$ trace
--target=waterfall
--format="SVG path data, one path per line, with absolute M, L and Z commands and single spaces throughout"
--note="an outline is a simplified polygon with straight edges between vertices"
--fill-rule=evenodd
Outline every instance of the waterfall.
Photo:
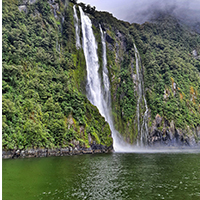
M 136 72 L 138 84 L 138 94 L 137 109 L 137 113 L 138 131 L 137 146 L 144 146 L 147 144 L 148 134 L 148 108 L 144 93 L 143 77 L 140 68 L 141 70 L 141 61 L 140 56 L 135 44 L 134 45 L 135 54 L 136 64 Z M 145 112 L 142 120 L 142 124 L 140 127 L 140 105 L 143 98 L 144 102 L 144 103 L 146 111 Z
M 101 34 L 102 48 L 102 52 L 103 64 L 103 68 L 102 72 L 103 76 L 104 94 L 104 97 L 107 103 L 109 109 L 111 105 L 111 101 L 110 86 L 108 72 L 107 66 L 106 49 L 106 45 L 105 36 L 101 27 L 101 25 L 99 25 L 100 30 Z
M 87 84 L 86 89 L 87 93 L 87 97 L 90 102 L 97 107 L 100 113 L 105 119 L 108 123 L 112 133 L 114 151 L 119 152 L 131 151 L 131 146 L 123 141 L 123 140 L 115 129 L 114 126 L 110 108 L 110 85 L 108 75 L 107 65 L 106 52 L 106 46 L 105 37 L 100 26 L 103 51 L 103 89 L 101 86 L 101 81 L 100 76 L 98 72 L 99 68 L 99 63 L 97 51 L 97 46 L 95 38 L 93 33 L 91 20 L 88 16 L 84 14 L 81 7 L 79 7 L 81 18 L 82 36 L 83 34 L 82 43 L 83 49 L 85 57 L 86 62 L 87 78 Z
M 79 21 L 76 10 L 76 6 L 74 4 L 73 8 L 74 12 L 74 22 L 75 26 L 76 38 L 76 47 L 77 49 L 81 48 L 80 38 L 79 34 L 80 36 L 79 22 Z

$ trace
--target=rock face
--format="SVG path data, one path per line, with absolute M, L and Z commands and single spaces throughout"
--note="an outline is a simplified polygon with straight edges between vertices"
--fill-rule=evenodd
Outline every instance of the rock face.
M 200 58 L 200 56 L 197 51 L 198 50 L 194 50 L 193 49 L 192 54 L 194 58 L 199 60 Z
M 27 8 L 26 5 L 22 5 L 18 7 L 18 8 L 20 12 L 24 11 L 26 13 L 27 12 Z
M 36 2 L 38 0 L 29 0 L 29 3 L 32 4 Z
M 109 36 L 111 35 L 106 34 L 106 41 L 111 44 L 114 44 L 114 39 Z
M 170 122 L 164 118 L 157 114 L 153 123 L 150 129 L 150 133 L 149 137 L 148 142 L 150 146 L 160 146 L 164 145 L 169 146 L 189 146 L 194 147 L 200 144 L 200 142 L 197 138 L 199 137 L 200 133 L 200 126 L 196 127 L 196 129 L 192 130 L 188 127 L 187 130 L 182 129 L 178 128 L 175 127 L 175 124 L 173 120 Z
M 194 57 L 197 57 L 198 55 L 197 51 L 195 50 L 193 50 L 192 53 Z
M 44 149 L 40 148 L 34 149 L 20 150 L 16 150 L 2 151 L 2 157 L 3 159 L 18 158 L 23 158 L 40 157 L 59 156 L 75 155 L 88 154 L 104 153 L 108 153 L 113 151 L 113 147 L 112 146 L 108 147 L 101 145 L 95 144 L 95 141 L 91 146 L 91 148 L 82 147 L 81 148 L 77 142 L 77 145 L 75 147 L 51 149 Z

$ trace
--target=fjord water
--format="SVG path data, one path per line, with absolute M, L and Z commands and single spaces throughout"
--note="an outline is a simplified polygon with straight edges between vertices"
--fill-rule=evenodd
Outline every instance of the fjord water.
M 34 158 L 27 159 L 3 160 L 2 165 L 3 179 L 3 200 L 51 200 L 55 199 L 72 200 L 117 200 L 159 200 L 163 199 L 170 200 L 196 200 L 200 199 L 200 153 L 192 153 L 147 153 L 149 154 L 137 153 L 126 154 L 122 153 L 87 155 L 60 157 Z

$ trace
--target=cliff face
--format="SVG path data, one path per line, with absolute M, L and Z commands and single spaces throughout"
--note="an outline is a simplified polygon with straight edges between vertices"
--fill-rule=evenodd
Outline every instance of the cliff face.
M 96 27 L 99 22 L 105 30 L 107 35 L 107 50 L 108 66 L 112 88 L 112 99 L 113 113 L 116 127 L 128 142 L 136 144 L 141 134 L 141 128 L 143 124 L 146 110 L 145 99 L 142 98 L 139 102 L 139 121 L 137 116 L 138 102 L 140 98 L 140 93 L 144 93 L 148 106 L 148 143 L 151 145 L 157 144 L 176 145 L 195 145 L 199 140 L 199 127 L 200 123 L 199 96 L 200 74 L 198 56 L 200 35 L 192 31 L 174 17 L 167 15 L 160 16 L 158 19 L 151 23 L 146 23 L 142 25 L 134 24 L 129 24 L 115 19 L 107 13 L 101 13 L 95 12 L 93 23 Z M 141 59 L 139 62 L 140 82 L 137 73 L 137 58 L 133 43 L 135 43 L 139 51 Z M 161 120 L 158 125 L 156 122 L 158 115 Z M 138 88 L 141 81 L 142 89 Z
M 90 149 L 112 147 L 112 141 L 110 128 L 104 118 L 100 114 L 97 108 L 88 101 L 85 95 L 85 84 L 86 80 L 85 59 L 82 49 L 77 50 L 75 45 L 76 41 L 75 36 L 74 21 L 72 5 L 65 1 L 37 1 L 33 3 L 13 1 L 3 1 L 3 55 L 2 108 L 3 119 L 2 130 L 2 145 L 4 149 L 18 149 L 37 148 L 41 147 L 46 148 L 65 148 L 71 147 L 78 150 L 87 148 Z M 21 6 L 25 6 L 26 10 L 20 10 Z
M 3 79 L 2 83 L 3 101 L 3 134 L 2 141 L 4 149 L 25 149 L 29 147 L 44 147 L 48 148 L 63 147 L 81 147 L 90 148 L 97 144 L 109 147 L 112 143 L 111 133 L 108 125 L 95 107 L 86 99 L 86 66 L 84 54 L 82 48 L 77 49 L 73 3 L 64 0 L 52 1 L 39 1 L 29 2 L 13 0 L 3 1 Z M 144 141 L 141 136 L 146 134 L 146 143 L 151 145 L 160 144 L 175 145 L 173 144 L 192 145 L 198 143 L 200 136 L 199 128 L 200 124 L 200 63 L 198 58 L 200 35 L 187 29 L 172 17 L 166 16 L 151 23 L 146 23 L 142 25 L 132 24 L 115 19 L 111 14 L 104 12 L 98 12 L 81 4 L 82 8 L 88 15 L 92 22 L 92 26 L 98 48 L 99 67 L 99 74 L 103 81 L 102 71 L 103 65 L 102 55 L 103 50 L 99 25 L 101 26 L 106 38 L 106 44 L 107 66 L 110 84 L 112 114 L 115 127 L 127 142 L 137 144 Z M 78 19 L 80 19 L 79 7 L 76 7 Z M 83 34 L 80 30 L 80 39 Z

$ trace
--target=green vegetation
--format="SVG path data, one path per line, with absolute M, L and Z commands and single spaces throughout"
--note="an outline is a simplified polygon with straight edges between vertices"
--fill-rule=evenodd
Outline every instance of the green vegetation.
M 73 146 L 73 140 L 79 141 L 80 146 L 89 147 L 89 137 L 98 144 L 102 144 L 108 146 L 112 145 L 111 133 L 108 125 L 98 111 L 87 99 L 85 94 L 86 74 L 84 53 L 82 49 L 77 50 L 75 46 L 75 34 L 73 12 L 72 6 L 78 1 L 71 1 L 67 3 L 63 0 L 57 0 L 60 10 L 54 10 L 53 6 L 44 0 L 25 6 L 25 11 L 19 11 L 20 1 L 16 0 L 3 0 L 2 50 L 3 54 L 2 107 L 3 120 L 2 129 L 2 144 L 4 149 L 22 149 L 34 147 L 45 147 L 49 148 Z M 194 58 L 191 52 L 195 49 L 200 52 L 200 35 L 190 31 L 187 26 L 181 25 L 173 16 L 162 16 L 153 23 L 146 23 L 142 25 L 132 24 L 118 20 L 108 13 L 95 11 L 96 8 L 80 4 L 85 12 L 89 13 L 93 24 L 93 29 L 98 45 L 98 53 L 101 72 L 102 66 L 102 49 L 99 23 L 107 34 L 107 56 L 109 76 L 111 84 L 112 110 L 116 129 L 131 143 L 135 142 L 137 135 L 137 126 L 136 109 L 138 96 L 137 91 L 137 81 L 134 77 L 136 73 L 133 43 L 135 43 L 141 55 L 144 77 L 145 94 L 150 112 L 149 126 L 151 126 L 157 114 L 171 122 L 173 119 L 176 127 L 187 130 L 189 126 L 191 130 L 200 124 L 200 61 Z M 140 116 L 145 112 L 144 102 L 140 104 Z
M 187 27 L 183 25 L 173 17 L 168 15 L 162 15 L 153 23 L 146 23 L 142 25 L 126 23 L 116 19 L 111 14 L 104 12 L 95 12 L 94 24 L 101 23 L 109 36 L 107 40 L 108 48 L 107 56 L 110 75 L 111 85 L 113 113 L 116 129 L 130 142 L 134 142 L 137 136 L 136 104 L 138 96 L 136 89 L 137 81 L 133 80 L 136 73 L 135 64 L 135 59 L 133 45 L 135 43 L 140 53 L 143 67 L 145 94 L 150 112 L 151 116 L 149 120 L 150 127 L 157 114 L 169 121 L 174 121 L 176 127 L 187 130 L 188 128 L 193 129 L 200 125 L 200 61 L 192 56 L 192 52 L 195 48 L 198 52 L 200 49 L 200 35 L 192 31 Z M 140 115 L 142 116 L 145 110 L 144 101 L 140 106 Z
M 19 2 L 16 0 L 5 0 L 3 4 L 3 55 L 2 106 L 3 121 L 2 128 L 2 145 L 4 149 L 23 149 L 37 147 L 44 147 L 49 148 L 73 146 L 73 140 L 79 141 L 80 146 L 89 147 L 88 134 L 90 134 L 92 138 L 96 143 L 108 146 L 112 145 L 111 133 L 108 125 L 98 112 L 97 108 L 90 104 L 85 95 L 85 79 L 86 73 L 84 56 L 82 50 L 76 50 L 75 45 L 75 39 L 72 4 L 69 4 L 66 9 L 64 2 L 59 1 L 60 10 L 63 10 L 64 22 L 61 21 L 61 13 L 57 12 L 58 17 L 55 19 L 51 7 L 46 1 L 38 1 L 34 4 L 28 5 L 26 13 L 24 11 L 20 12 L 18 8 Z
M 200 123 L 200 71 L 199 69 L 200 61 L 194 58 L 193 57 L 191 52 L 195 49 L 200 49 L 200 35 L 192 32 L 186 27 L 182 26 L 174 17 L 163 15 L 154 23 L 146 23 L 140 26 L 134 25 L 130 28 L 130 33 L 134 38 L 138 47 L 139 47 L 142 55 L 142 59 L 145 69 L 144 73 L 146 93 L 148 104 L 151 110 L 151 116 L 153 120 L 157 114 L 158 114 L 164 117 L 169 121 L 174 120 L 176 127 L 181 128 L 185 128 L 188 126 L 192 128 L 197 127 Z

